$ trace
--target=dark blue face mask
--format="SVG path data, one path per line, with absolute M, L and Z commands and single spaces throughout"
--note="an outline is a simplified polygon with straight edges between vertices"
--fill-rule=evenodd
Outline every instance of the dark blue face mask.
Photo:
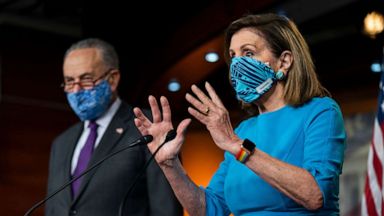
M 251 103 L 258 99 L 269 90 L 275 84 L 277 80 L 280 80 L 284 78 L 284 74 L 279 70 L 276 74 L 272 68 L 262 62 L 257 60 L 250 57 L 243 56 L 241 57 L 236 57 L 232 58 L 230 68 L 230 72 L 232 85 L 236 93 L 238 100 L 242 100 L 246 103 Z
M 94 120 L 100 117 L 108 108 L 111 102 L 112 98 L 112 93 L 110 85 L 107 80 L 102 80 L 99 84 L 88 90 L 83 89 L 77 92 L 67 93 L 67 98 L 71 107 L 79 118 L 83 121 L 86 120 Z

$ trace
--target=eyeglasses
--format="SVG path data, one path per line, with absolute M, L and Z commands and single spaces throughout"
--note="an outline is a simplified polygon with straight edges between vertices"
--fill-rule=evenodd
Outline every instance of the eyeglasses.
M 90 77 L 84 77 L 80 78 L 80 81 L 76 82 L 73 80 L 64 81 L 61 85 L 61 86 L 65 92 L 73 92 L 75 86 L 78 85 L 82 89 L 88 90 L 93 88 L 99 80 L 104 79 L 108 74 L 109 76 L 110 72 L 114 69 L 108 69 L 107 71 L 100 76 L 98 78 L 94 79 Z

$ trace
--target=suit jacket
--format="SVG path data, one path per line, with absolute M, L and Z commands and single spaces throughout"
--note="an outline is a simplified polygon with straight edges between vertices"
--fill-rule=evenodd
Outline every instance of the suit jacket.
M 82 177 L 79 195 L 73 199 L 71 193 L 71 187 L 69 186 L 49 200 L 46 204 L 45 214 L 48 216 L 66 216 L 70 215 L 87 216 L 118 216 L 119 207 L 128 189 L 133 183 L 151 154 L 145 145 L 141 145 L 136 147 L 125 150 L 103 162 L 100 166 L 96 168 Z M 153 215 L 160 216 L 171 216 L 182 215 L 183 211 L 163 173 L 155 161 L 153 160 L 142 177 L 137 182 L 130 194 L 127 200 L 124 211 L 124 215 L 135 216 Z M 134 116 L 132 107 L 123 102 L 108 126 L 98 146 L 94 151 L 88 166 L 89 167 L 96 163 L 105 156 L 133 142 L 141 136 L 134 123 Z M 51 150 L 49 169 L 48 188 L 48 195 L 52 193 L 71 179 L 71 162 L 74 150 L 83 129 L 83 122 L 79 122 L 58 136 L 54 141 Z M 124 132 L 118 133 L 116 128 L 122 128 Z

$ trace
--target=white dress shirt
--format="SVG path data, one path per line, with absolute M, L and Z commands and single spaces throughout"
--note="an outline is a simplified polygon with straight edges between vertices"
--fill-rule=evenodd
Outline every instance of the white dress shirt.
M 98 145 L 113 117 L 117 111 L 121 104 L 121 102 L 120 98 L 117 98 L 107 111 L 101 117 L 96 120 L 96 122 L 98 126 L 97 133 L 97 138 L 94 147 L 95 149 Z M 72 158 L 71 169 L 71 174 L 74 174 L 73 173 L 76 168 L 81 149 L 82 149 L 86 142 L 88 136 L 90 132 L 90 128 L 88 128 L 89 122 L 91 121 L 87 120 L 84 123 L 84 128 L 79 140 L 78 141 Z

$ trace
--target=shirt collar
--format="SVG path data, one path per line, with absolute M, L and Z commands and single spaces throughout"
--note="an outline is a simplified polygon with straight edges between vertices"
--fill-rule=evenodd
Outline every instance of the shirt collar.
M 119 98 L 117 98 L 109 108 L 101 117 L 96 120 L 96 124 L 97 123 L 99 127 L 103 127 L 105 128 L 108 126 L 118 109 L 121 104 L 121 99 Z M 91 121 L 87 120 L 84 123 L 84 128 L 88 128 L 88 126 L 90 122 Z

